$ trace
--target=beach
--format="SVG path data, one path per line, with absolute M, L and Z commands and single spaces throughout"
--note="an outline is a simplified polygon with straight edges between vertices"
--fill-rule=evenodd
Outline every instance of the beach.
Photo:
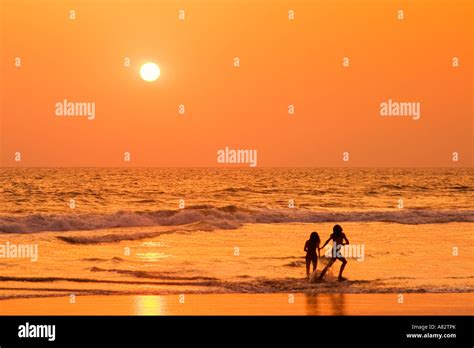
M 8 169 L 3 171 L 5 209 L 0 216 L 0 243 L 8 250 L 23 250 L 23 254 L 4 253 L 0 261 L 0 309 L 3 314 L 154 314 L 177 314 L 326 315 L 473 314 L 474 275 L 473 270 L 473 245 L 474 215 L 471 208 L 473 179 L 470 172 L 449 170 L 436 176 L 423 170 L 403 171 L 404 175 L 393 176 L 393 170 L 333 171 L 333 177 L 322 181 L 327 172 L 315 169 L 250 172 L 246 171 L 197 171 L 192 180 L 185 171 L 148 171 L 146 175 L 140 170 L 58 170 L 26 170 L 7 182 Z M 305 276 L 305 254 L 303 247 L 311 232 L 317 230 L 323 243 L 329 236 L 335 223 L 341 225 L 357 254 L 346 256 L 345 282 L 336 281 L 341 262 L 336 261 L 322 282 L 312 284 Z M 366 184 L 355 193 L 350 184 L 351 176 Z M 188 205 L 181 210 L 170 206 L 173 200 L 177 206 L 180 197 L 185 197 Z M 329 259 L 323 255 L 318 261 L 318 273 Z M 290 197 L 295 197 L 295 209 L 284 205 Z M 74 211 L 68 206 L 70 197 L 75 197 L 77 205 Z M 400 197 L 404 197 L 404 208 L 396 208 Z M 125 178 L 135 184 L 117 186 Z M 73 184 L 79 175 L 84 186 Z M 175 302 L 183 295 L 186 303 Z M 28 250 L 37 250 L 37 254 L 28 254 Z M 289 303 L 289 296 L 294 296 L 294 303 Z M 270 189 L 267 181 L 274 180 Z M 174 189 L 169 183 L 175 179 Z
M 398 296 L 394 294 L 317 294 L 313 295 L 295 294 L 293 303 L 288 302 L 288 294 L 220 294 L 190 295 L 184 296 L 184 303 L 178 295 L 106 296 L 85 296 L 76 298 L 76 302 L 71 304 L 68 297 L 43 298 L 39 301 L 35 299 L 15 299 L 0 301 L 0 310 L 3 315 L 182 315 L 322 315 L 326 316 L 337 315 L 443 315 L 474 315 L 474 294 L 470 293 L 452 294 L 447 293 L 433 294 L 425 294 L 413 293 L 404 296 L 404 303 L 398 303 Z

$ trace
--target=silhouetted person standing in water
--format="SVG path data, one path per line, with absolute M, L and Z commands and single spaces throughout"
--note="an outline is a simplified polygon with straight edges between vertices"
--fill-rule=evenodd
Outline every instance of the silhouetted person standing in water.
M 304 247 L 304 251 L 307 252 L 306 257 L 306 274 L 308 278 L 310 275 L 310 267 L 311 261 L 313 264 L 313 272 L 316 270 L 317 266 L 317 260 L 319 252 L 320 238 L 317 232 L 311 232 L 309 240 L 307 240 Z
M 343 231 L 342 227 L 339 225 L 335 225 L 333 228 L 333 232 L 328 239 L 321 248 L 322 250 L 332 239 L 333 241 L 332 256 L 328 263 L 319 276 L 319 280 L 322 280 L 324 276 L 328 270 L 336 260 L 341 260 L 342 264 L 340 268 L 338 279 L 340 281 L 347 280 L 342 275 L 344 269 L 348 261 L 340 254 L 340 250 L 343 245 L 349 244 L 349 241 Z

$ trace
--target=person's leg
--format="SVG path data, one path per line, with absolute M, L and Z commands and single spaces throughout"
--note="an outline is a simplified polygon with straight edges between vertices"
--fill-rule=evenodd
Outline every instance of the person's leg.
M 309 277 L 310 273 L 309 274 L 310 270 L 310 265 L 311 261 L 307 256 L 306 259 L 306 276 Z
M 335 258 L 331 258 L 326 266 L 321 273 L 319 277 L 319 279 L 322 279 L 328 270 L 335 261 L 336 260 Z
M 314 257 L 312 263 L 313 261 L 313 273 L 317 268 L 317 257 Z
M 342 262 L 341 268 L 340 266 L 339 277 L 337 278 L 341 279 L 343 278 L 342 275 L 344 269 L 347 263 L 347 260 L 345 258 L 342 257 L 338 259 Z

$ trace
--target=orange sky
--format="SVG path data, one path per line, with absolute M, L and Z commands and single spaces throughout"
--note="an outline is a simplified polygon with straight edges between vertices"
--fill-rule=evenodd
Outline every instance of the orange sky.
M 266 0 L 136 1 L 88 1 L 0 0 L 1 42 L 0 50 L 1 164 L 7 166 L 216 166 L 216 151 L 226 147 L 258 150 L 258 166 L 473 166 L 473 2 L 468 0 L 418 1 L 364 1 L 342 0 L 270 1 Z M 55 117 L 55 104 L 64 100 L 96 103 L 96 119 Z M 409 117 L 389 118 L 380 116 L 380 103 L 389 100 L 421 103 L 421 118 L 416 121 Z M 160 79 L 152 83 L 143 81 L 138 74 L 140 65 L 148 61 L 155 61 L 161 68 Z M 295 104 L 296 115 L 287 115 L 288 104 Z M 350 67 L 344 68 L 341 62 L 344 56 L 350 57 Z M 123 162 L 124 151 L 131 152 L 131 163 Z M 178 115 L 178 104 L 185 104 L 186 115 Z M 184 22 L 177 19 L 180 8 L 187 14 Z M 242 60 L 239 69 L 232 66 L 236 55 Z M 460 67 L 452 67 L 452 56 L 459 57 Z M 344 150 L 350 153 L 349 163 L 341 161 Z M 405 20 L 396 19 L 399 8 L 405 11 Z M 15 56 L 23 59 L 21 68 L 14 67 Z M 123 67 L 123 59 L 131 57 L 131 68 Z M 22 162 L 14 162 L 14 154 L 21 151 Z M 72 8 L 78 17 L 71 22 L 68 17 Z M 288 20 L 289 9 L 295 10 L 295 20 Z M 459 162 L 452 162 L 453 151 L 459 152 Z

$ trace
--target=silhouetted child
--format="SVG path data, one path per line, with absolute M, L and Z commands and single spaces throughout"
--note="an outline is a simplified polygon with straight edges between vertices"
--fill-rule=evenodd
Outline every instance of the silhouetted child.
M 322 250 L 332 239 L 333 241 L 332 256 L 328 263 L 321 273 L 318 279 L 322 280 L 322 279 L 328 270 L 336 260 L 341 260 L 342 264 L 340 268 L 338 279 L 340 281 L 347 280 L 342 275 L 344 269 L 348 261 L 340 254 L 340 250 L 343 245 L 349 244 L 349 241 L 343 231 L 342 227 L 339 225 L 335 225 L 333 228 L 333 232 L 328 239 L 321 248 Z
M 304 247 L 304 251 L 307 253 L 306 256 L 306 274 L 308 278 L 310 275 L 310 267 L 311 261 L 313 264 L 313 272 L 316 270 L 317 266 L 317 259 L 319 252 L 320 238 L 317 232 L 311 232 L 309 240 L 307 240 Z

